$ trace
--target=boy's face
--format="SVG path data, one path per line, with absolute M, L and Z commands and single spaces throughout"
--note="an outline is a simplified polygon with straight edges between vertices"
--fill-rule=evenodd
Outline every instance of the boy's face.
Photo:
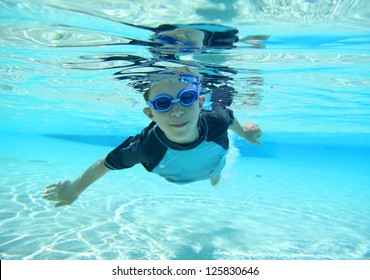
M 172 108 L 168 111 L 164 112 L 160 112 L 148 107 L 144 109 L 144 113 L 152 120 L 156 122 L 159 127 L 165 134 L 168 139 L 177 143 L 189 143 L 199 139 L 199 133 L 197 125 L 201 108 L 204 101 L 204 96 L 200 96 L 199 99 L 189 106 L 184 106 L 179 103 L 174 103 Z M 191 88 L 191 85 L 173 80 L 169 80 L 158 83 L 150 89 L 149 101 L 151 101 L 157 96 L 161 94 L 168 94 L 174 99 L 178 98 L 178 93 L 185 88 Z

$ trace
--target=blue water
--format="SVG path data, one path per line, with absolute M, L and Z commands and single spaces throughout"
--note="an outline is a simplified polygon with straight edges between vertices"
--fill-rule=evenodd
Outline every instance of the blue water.
M 100 1 L 88 5 L 71 1 L 0 1 L 0 116 L 0 206 L 0 259 L 317 259 L 370 259 L 370 81 L 369 77 L 370 63 L 369 5 L 367 1 L 260 1 L 193 1 L 193 5 L 178 5 L 172 1 L 161 1 L 161 6 L 140 1 Z M 220 24 L 238 29 L 240 38 L 252 35 L 270 35 L 259 49 L 249 42 L 238 42 L 233 49 L 181 54 L 179 63 L 190 62 L 217 67 L 224 66 L 236 70 L 236 74 L 224 73 L 232 78 L 236 92 L 231 106 L 241 123 L 251 121 L 259 124 L 264 132 L 262 147 L 251 146 L 230 132 L 231 147 L 219 186 L 213 187 L 206 181 L 182 186 L 174 185 L 138 166 L 122 171 L 111 172 L 86 190 L 72 206 L 56 209 L 41 197 L 45 187 L 55 181 L 73 179 L 127 137 L 137 133 L 149 123 L 142 110 L 145 105 L 141 95 L 130 86 L 131 80 L 117 77 L 130 77 L 130 71 L 144 73 L 152 68 L 139 64 L 132 68 L 125 60 L 103 60 L 108 57 L 132 55 L 148 60 L 154 58 L 148 47 L 126 44 L 130 39 L 149 41 L 151 31 L 121 23 L 155 27 L 167 23 L 189 24 L 194 23 Z M 174 62 L 160 61 L 161 65 L 172 66 Z

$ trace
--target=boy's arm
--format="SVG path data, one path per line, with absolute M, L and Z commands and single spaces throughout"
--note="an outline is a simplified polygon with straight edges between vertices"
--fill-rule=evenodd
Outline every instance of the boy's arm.
M 64 181 L 53 184 L 48 186 L 45 191 L 43 197 L 44 199 L 59 202 L 54 205 L 57 207 L 72 204 L 85 189 L 100 178 L 111 170 L 104 165 L 105 157 L 96 162 L 77 178 L 73 181 Z
M 259 141 L 257 141 L 258 138 L 262 136 L 262 132 L 258 125 L 257 125 L 253 123 L 248 123 L 246 124 L 242 127 L 239 122 L 235 117 L 234 120 L 232 124 L 229 128 L 236 133 L 241 137 L 255 145 L 259 145 L 263 144 Z

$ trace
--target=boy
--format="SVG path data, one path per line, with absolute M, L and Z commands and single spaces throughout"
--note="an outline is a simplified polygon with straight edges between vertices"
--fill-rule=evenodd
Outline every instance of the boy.
M 227 132 L 229 128 L 248 141 L 257 145 L 262 144 L 256 139 L 263 134 L 256 124 L 248 124 L 242 127 L 233 115 L 232 111 L 219 104 L 213 104 L 213 111 L 201 110 L 205 97 L 200 95 L 200 80 L 198 75 L 191 71 L 188 67 L 184 67 L 186 72 L 179 68 L 172 72 L 163 72 L 163 78 L 150 84 L 150 88 L 145 92 L 144 97 L 148 106 L 142 111 L 153 121 L 139 134 L 129 138 L 103 158 L 99 160 L 85 171 L 82 175 L 73 181 L 63 181 L 48 186 L 43 196 L 46 200 L 57 201 L 56 207 L 72 204 L 78 197 L 80 193 L 93 183 L 111 170 L 129 168 L 140 162 L 149 172 L 156 173 L 171 182 L 183 184 L 206 179 L 210 179 L 211 184 L 215 186 L 220 179 L 229 145 Z

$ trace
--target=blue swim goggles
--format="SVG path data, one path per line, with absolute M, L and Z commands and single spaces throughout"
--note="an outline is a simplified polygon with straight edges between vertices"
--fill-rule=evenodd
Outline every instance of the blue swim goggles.
M 198 50 L 199 49 L 193 46 L 195 45 L 191 42 L 183 42 L 178 40 L 174 37 L 166 35 L 158 35 L 154 38 L 160 41 L 163 44 L 168 46 L 169 45 L 176 46 L 174 45 L 185 46 L 178 49 L 173 48 L 169 47 L 165 48 L 160 48 L 161 50 L 165 49 L 164 50 L 168 49 L 170 51 L 177 51 L 181 53 L 193 52 Z
M 154 38 L 160 41 L 161 43 L 169 45 L 186 45 L 191 46 L 194 44 L 190 42 L 183 42 L 178 40 L 174 37 L 167 35 L 158 35 Z
M 166 94 L 161 94 L 157 96 L 150 102 L 151 101 L 146 101 L 147 105 L 151 108 L 155 109 L 157 111 L 162 112 L 166 112 L 170 110 L 173 106 L 174 103 L 179 103 L 183 106 L 189 106 L 193 104 L 199 97 L 199 92 L 193 88 L 186 88 L 181 90 L 178 94 L 177 99 L 173 99 L 170 95 Z

